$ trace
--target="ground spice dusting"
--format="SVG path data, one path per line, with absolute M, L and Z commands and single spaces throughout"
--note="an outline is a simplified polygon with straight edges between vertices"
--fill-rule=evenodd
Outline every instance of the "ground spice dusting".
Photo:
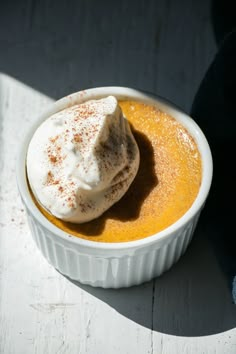
M 50 170 L 47 174 L 46 184 L 48 185 L 53 184 L 54 180 L 54 177 L 51 171 Z
M 49 139 L 51 143 L 52 144 L 49 144 L 46 151 L 47 151 L 47 155 L 50 162 L 55 165 L 55 164 L 59 164 L 63 160 L 63 156 L 61 154 L 61 146 L 56 143 L 58 139 L 58 137 L 55 141 L 55 139 Z
M 81 143 L 82 142 L 82 138 L 80 134 L 76 133 L 78 134 L 74 134 L 73 136 L 73 140 L 71 141 L 74 141 L 76 143 Z
M 100 117 L 104 117 L 103 111 L 105 106 L 90 101 L 85 103 L 73 106 L 67 109 L 66 116 L 61 112 L 54 118 L 59 126 L 64 126 L 65 128 L 60 134 L 50 137 L 46 151 L 49 163 L 50 163 L 55 174 L 61 176 L 57 182 L 58 188 L 51 193 L 57 193 L 59 197 L 63 199 L 63 206 L 67 205 L 70 208 L 75 208 L 76 204 L 76 191 L 75 184 L 67 180 L 65 186 L 65 177 L 63 176 L 63 172 L 65 156 L 63 155 L 61 146 L 66 146 L 67 143 L 69 149 L 79 152 L 82 157 L 84 153 L 88 152 L 92 145 L 93 152 L 102 158 L 101 170 L 109 171 L 114 164 L 117 158 L 122 158 L 122 154 L 118 153 L 117 150 L 119 136 L 117 134 L 115 125 L 111 127 L 108 136 L 110 137 L 99 150 L 94 149 L 93 146 L 94 139 L 101 128 Z M 84 203 L 80 201 L 79 205 L 81 212 L 85 213 L 96 206 L 91 202 Z M 55 184 L 55 179 L 51 171 L 49 171 L 47 179 L 47 184 L 51 186 Z M 112 188 L 112 192 L 110 194 L 110 199 L 117 194 L 118 189 L 123 187 L 118 184 Z M 89 173 L 89 171 L 92 166 L 93 161 L 88 161 L 83 169 L 85 173 Z M 89 123 L 89 130 L 86 122 L 84 121 L 88 118 L 92 118 Z M 123 173 L 116 177 L 117 182 L 118 180 L 123 177 Z M 82 161 L 76 165 L 78 169 L 81 165 Z M 124 173 L 126 175 L 128 170 L 126 166 Z
M 54 136 L 56 137 L 50 137 L 49 140 L 51 143 L 54 143 L 58 140 L 59 136 L 59 135 Z
M 86 202 L 81 202 L 79 203 L 80 211 L 83 213 L 87 213 L 88 211 L 89 210 L 94 208 L 94 203 L 93 205 L 92 201 L 88 202 L 84 203 Z

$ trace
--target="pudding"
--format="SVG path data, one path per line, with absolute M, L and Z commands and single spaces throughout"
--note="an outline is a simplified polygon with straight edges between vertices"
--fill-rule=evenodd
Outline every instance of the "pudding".
M 98 87 L 73 93 L 55 102 L 42 114 L 34 120 L 20 146 L 16 169 L 18 187 L 27 215 L 32 236 L 37 246 L 46 260 L 64 275 L 81 283 L 104 288 L 122 288 L 140 284 L 159 276 L 172 267 L 184 253 L 192 239 L 193 234 L 208 195 L 212 181 L 213 167 L 211 151 L 206 138 L 198 125 L 187 115 L 171 103 L 155 95 L 124 87 Z M 136 175 L 123 197 L 94 220 L 79 224 L 63 221 L 47 212 L 39 204 L 34 192 L 29 189 L 30 185 L 27 162 L 30 144 L 36 131 L 49 117 L 71 107 L 110 96 L 111 95 L 117 99 L 124 114 L 128 120 L 139 150 L 140 161 Z
M 190 208 L 198 194 L 202 179 L 202 160 L 196 142 L 184 126 L 173 117 L 149 103 L 129 99 L 127 100 L 119 100 L 119 105 L 130 126 L 139 149 L 140 157 L 140 163 L 136 176 L 123 197 L 114 204 L 100 216 L 90 221 L 82 223 L 68 222 L 56 217 L 47 211 L 37 200 L 32 192 L 31 193 L 33 199 L 40 212 L 53 224 L 71 236 L 98 242 L 115 243 L 132 241 L 142 239 L 155 234 L 167 228 L 183 216 Z

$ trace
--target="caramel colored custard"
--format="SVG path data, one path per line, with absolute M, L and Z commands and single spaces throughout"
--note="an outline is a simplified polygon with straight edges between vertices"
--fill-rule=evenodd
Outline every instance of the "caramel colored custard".
M 75 224 L 61 221 L 47 212 L 35 201 L 36 205 L 47 219 L 65 232 L 80 238 L 101 242 L 125 242 L 140 239 L 154 234 L 168 227 L 176 221 L 190 208 L 198 193 L 201 182 L 202 171 L 200 154 L 194 140 L 184 127 L 173 118 L 153 106 L 134 101 L 120 101 L 119 103 L 124 114 L 130 123 L 140 151 L 140 166 L 136 177 L 124 197 L 97 219 L 83 224 Z

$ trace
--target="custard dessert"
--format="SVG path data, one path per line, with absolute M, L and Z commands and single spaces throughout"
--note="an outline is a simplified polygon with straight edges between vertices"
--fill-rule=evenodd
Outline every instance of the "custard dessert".
M 36 205 L 44 216 L 52 223 L 70 235 L 88 240 L 100 242 L 126 242 L 141 239 L 160 232 L 181 218 L 192 205 L 198 193 L 201 184 L 202 174 L 202 167 L 200 154 L 195 141 L 183 125 L 178 122 L 172 117 L 154 106 L 136 101 L 124 100 L 119 101 L 119 105 L 130 126 L 134 138 L 138 147 L 139 154 L 133 144 L 133 157 L 128 159 L 123 170 L 126 175 L 125 181 L 129 178 L 125 191 L 122 196 L 117 197 L 117 201 L 108 208 L 99 216 L 87 222 L 77 223 L 63 220 L 46 210 L 31 191 L 32 197 Z M 129 170 L 133 173 L 125 173 Z

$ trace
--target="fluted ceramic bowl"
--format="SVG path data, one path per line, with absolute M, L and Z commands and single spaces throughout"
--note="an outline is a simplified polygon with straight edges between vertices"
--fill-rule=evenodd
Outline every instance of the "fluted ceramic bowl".
M 169 102 L 157 96 L 128 88 L 120 87 L 100 87 L 77 92 L 61 99 L 52 104 L 50 109 L 35 119 L 35 125 L 31 127 L 22 144 L 17 165 L 17 179 L 19 191 L 28 216 L 29 225 L 34 239 L 45 258 L 59 271 L 70 278 L 85 284 L 107 288 L 127 287 L 142 283 L 160 275 L 173 265 L 185 251 L 191 239 L 201 211 L 203 207 L 209 191 L 212 179 L 212 158 L 209 146 L 203 133 L 196 123 L 186 114 Z M 31 197 L 27 182 L 26 171 L 26 157 L 28 145 L 35 130 L 41 122 L 53 114 L 71 105 L 81 103 L 87 100 L 104 97 L 108 95 L 113 95 L 120 99 L 133 99 L 156 105 L 160 109 L 168 113 L 185 126 L 195 140 L 201 155 L 202 165 L 202 182 L 197 197 L 188 211 L 176 222 L 164 230 L 151 236 L 138 240 L 119 243 L 104 243 L 81 239 L 70 235 L 55 226 L 44 217 L 34 203 Z

